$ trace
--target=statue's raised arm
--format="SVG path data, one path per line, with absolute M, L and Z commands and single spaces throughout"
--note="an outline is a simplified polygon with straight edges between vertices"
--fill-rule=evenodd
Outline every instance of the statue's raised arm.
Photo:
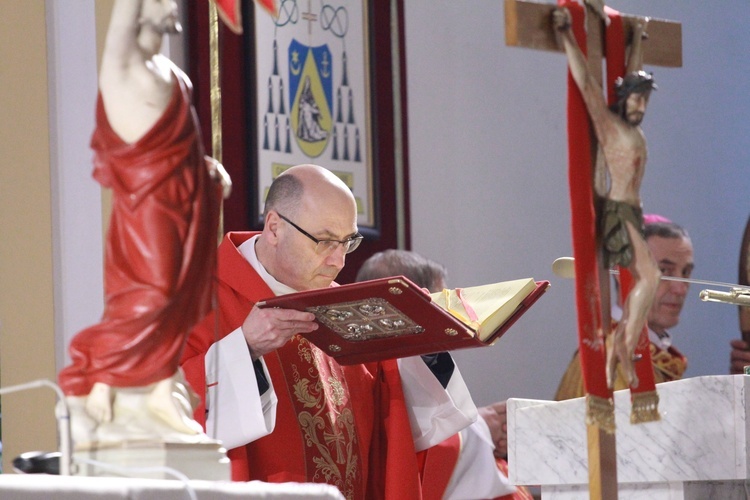
M 99 85 L 108 119 L 114 131 L 126 142 L 133 143 L 145 134 L 162 115 L 168 104 L 173 90 L 173 63 L 160 54 L 164 35 L 181 32 L 175 3 L 155 0 L 115 0 L 112 15 L 106 38 L 100 70 Z

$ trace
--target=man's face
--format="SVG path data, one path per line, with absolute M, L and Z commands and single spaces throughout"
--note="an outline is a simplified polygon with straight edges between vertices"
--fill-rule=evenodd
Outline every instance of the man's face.
M 279 223 L 279 241 L 277 249 L 282 274 L 276 278 L 298 291 L 328 287 L 345 265 L 346 250 L 343 245 L 339 245 L 331 252 L 318 252 L 316 243 L 282 219 Z M 357 233 L 356 216 L 356 206 L 347 198 L 335 196 L 321 199 L 307 200 L 291 221 L 317 239 L 331 239 L 343 241 Z
M 694 266 L 693 257 L 693 249 L 691 241 L 685 238 L 664 238 L 657 236 L 652 236 L 647 241 L 650 250 L 660 269 L 662 276 L 671 277 L 690 278 Z M 688 291 L 689 283 L 665 280 L 661 280 L 656 292 L 654 301 L 648 315 L 648 326 L 657 333 L 662 333 L 678 324 L 681 310 Z
M 627 98 L 625 104 L 625 118 L 628 123 L 633 126 L 638 126 L 642 122 L 648 102 L 649 93 L 631 93 Z

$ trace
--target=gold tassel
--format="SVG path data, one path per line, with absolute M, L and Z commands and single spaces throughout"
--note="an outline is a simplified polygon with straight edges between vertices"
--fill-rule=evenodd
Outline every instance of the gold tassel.
M 638 393 L 632 394 L 632 406 L 630 420 L 631 424 L 636 424 L 656 421 L 660 421 L 660 415 L 658 409 L 659 397 L 656 391 L 650 391 L 648 392 Z
M 604 398 L 588 394 L 586 397 L 586 425 L 596 425 L 607 433 L 613 434 L 615 431 L 614 401 L 610 398 Z

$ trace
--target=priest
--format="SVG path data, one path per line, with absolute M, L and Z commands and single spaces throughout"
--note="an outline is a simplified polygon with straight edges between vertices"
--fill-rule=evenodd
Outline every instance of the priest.
M 357 205 L 349 188 L 331 172 L 317 165 L 300 165 L 290 168 L 274 180 L 266 197 L 262 232 L 229 232 L 220 246 L 218 262 L 218 308 L 191 333 L 181 362 L 189 381 L 204 400 L 195 415 L 210 436 L 221 440 L 229 450 L 233 480 L 260 480 L 270 482 L 322 482 L 334 485 L 348 498 L 422 498 L 416 453 L 445 440 L 476 420 L 478 414 L 460 374 L 448 354 L 425 360 L 418 357 L 347 366 L 341 366 L 300 335 L 318 329 L 312 313 L 278 308 L 257 308 L 258 302 L 271 296 L 332 286 L 349 253 L 355 250 L 363 238 L 357 231 Z

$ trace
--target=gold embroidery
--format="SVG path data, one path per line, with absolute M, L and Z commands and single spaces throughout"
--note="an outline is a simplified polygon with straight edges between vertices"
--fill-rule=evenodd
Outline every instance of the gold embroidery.
M 306 379 L 302 379 L 294 384 L 294 392 L 295 396 L 299 402 L 303 404 L 304 407 L 308 408 L 312 408 L 317 406 L 318 402 L 317 398 L 312 395 L 308 389 L 309 383 L 310 381 Z
M 341 382 L 336 378 L 330 377 L 328 380 L 329 384 L 328 387 L 330 391 L 329 396 L 333 401 L 336 406 L 342 406 L 345 401 L 345 391 L 343 386 Z
M 301 338 L 298 342 L 298 352 L 301 359 L 307 363 L 312 363 L 312 349 L 311 351 L 312 344 Z
M 347 388 L 339 367 L 333 363 L 328 363 L 324 354 L 318 349 L 302 338 L 298 338 L 297 352 L 303 364 L 299 368 L 296 364 L 292 366 L 294 382 L 293 390 L 296 400 L 306 410 L 298 412 L 298 420 L 315 469 L 312 475 L 313 480 L 335 485 L 347 498 L 351 498 L 357 494 L 356 487 L 359 472 L 358 440 L 356 434 L 354 418 Z M 299 373 L 300 368 L 307 371 L 308 379 Z
M 657 378 L 656 382 L 677 380 L 681 379 L 687 365 L 685 358 L 673 350 L 663 350 L 651 343 L 650 349 L 652 360 Z

